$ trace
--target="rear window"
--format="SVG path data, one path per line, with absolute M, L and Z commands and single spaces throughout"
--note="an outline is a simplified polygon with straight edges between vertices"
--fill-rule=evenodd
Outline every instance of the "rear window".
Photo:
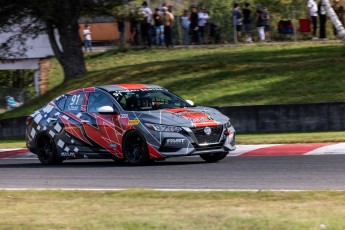
M 71 112 L 77 112 L 81 111 L 81 106 L 83 102 L 84 93 L 79 93 L 81 94 L 69 95 L 67 98 L 66 103 L 64 107 L 64 111 Z

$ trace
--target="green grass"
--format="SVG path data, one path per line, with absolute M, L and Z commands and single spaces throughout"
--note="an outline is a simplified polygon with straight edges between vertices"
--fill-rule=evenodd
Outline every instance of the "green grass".
M 266 133 L 246 134 L 242 134 L 238 133 L 237 135 L 236 144 L 273 144 L 296 143 L 303 143 L 326 142 L 345 142 L 345 131 L 328 131 L 326 132 L 307 132 L 275 133 Z
M 9 139 L 3 138 L 1 139 L 0 140 L 0 149 L 3 148 L 25 148 L 26 146 L 24 138 L 13 138 Z
M 190 99 L 200 105 L 216 105 L 220 106 L 233 105 L 274 104 L 313 102 L 335 102 L 344 101 L 345 95 L 345 79 L 342 75 L 345 71 L 345 50 L 343 44 L 329 43 L 297 43 L 265 45 L 261 44 L 221 47 L 216 47 L 191 49 L 163 49 L 113 50 L 86 56 L 87 74 L 71 81 L 65 82 L 57 86 L 41 97 L 34 100 L 20 108 L 0 115 L 0 118 L 10 117 L 28 114 L 45 104 L 59 95 L 73 89 L 90 86 L 119 83 L 147 83 L 161 85 L 185 98 Z M 55 79 L 54 85 L 60 83 L 62 75 L 61 69 L 55 60 L 50 77 Z
M 296 229 L 320 229 L 320 226 L 324 226 L 328 229 L 342 229 L 345 225 L 345 192 L 318 191 L 312 192 L 167 192 L 132 190 L 126 191 L 13 191 L 0 191 L 0 229 L 120 229 L 197 229 L 253 229 L 257 230 Z
M 238 105 L 274 104 L 315 102 L 343 102 L 345 97 L 345 80 L 344 76 L 345 68 L 345 50 L 343 44 L 311 42 L 313 43 L 295 43 L 264 45 L 260 44 L 222 47 L 216 46 L 207 48 L 185 49 L 162 49 L 112 50 L 102 53 L 97 53 L 86 56 L 87 74 L 71 81 L 62 82 L 62 71 L 57 61 L 53 59 L 50 74 L 50 91 L 19 108 L 0 115 L 0 119 L 29 114 L 42 106 L 59 95 L 73 89 L 97 85 L 120 83 L 144 83 L 155 84 L 163 86 L 187 99 L 192 99 L 196 104 L 217 106 Z M 270 134 L 238 135 L 238 143 L 252 144 L 261 143 L 314 142 L 345 141 L 340 132 L 328 132 L 326 136 L 322 133 Z

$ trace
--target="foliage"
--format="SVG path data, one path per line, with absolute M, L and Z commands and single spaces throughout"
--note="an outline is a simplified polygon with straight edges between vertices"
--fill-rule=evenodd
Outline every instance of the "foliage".
M 32 99 L 37 97 L 34 86 L 33 78 L 34 70 L 2 70 L 0 73 L 0 107 L 5 108 L 6 103 L 5 98 L 6 95 L 10 95 L 14 97 L 17 101 L 24 102 Z
M 95 15 L 104 15 L 109 14 L 111 9 L 116 5 L 120 4 L 120 0 L 101 0 L 97 1 L 89 0 L 15 0 L 10 1 L 4 0 L 0 0 L 0 32 L 6 32 L 11 35 L 4 41 L 0 45 L 0 59 L 5 59 L 19 57 L 23 56 L 27 48 L 24 42 L 29 38 L 37 36 L 41 32 L 45 32 L 48 36 L 53 50 L 56 57 L 64 69 L 64 74 L 67 79 L 76 77 L 86 72 L 79 33 L 78 19 L 82 14 Z M 57 41 L 56 32 L 59 36 L 59 41 Z M 15 51 L 11 47 L 16 47 Z

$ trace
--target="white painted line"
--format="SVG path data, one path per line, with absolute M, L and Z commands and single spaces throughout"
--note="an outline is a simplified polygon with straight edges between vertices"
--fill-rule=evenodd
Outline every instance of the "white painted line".
M 297 190 L 275 189 L 222 189 L 161 189 L 133 188 L 105 188 L 101 189 L 95 188 L 0 188 L 0 191 L 121 191 L 134 190 L 151 191 L 174 192 L 229 192 L 295 192 L 328 191 L 326 192 L 331 191 L 341 192 L 345 191 L 345 190 L 338 190 L 340 189 L 335 190 L 323 189 L 325 190 L 319 189 L 321 190 Z

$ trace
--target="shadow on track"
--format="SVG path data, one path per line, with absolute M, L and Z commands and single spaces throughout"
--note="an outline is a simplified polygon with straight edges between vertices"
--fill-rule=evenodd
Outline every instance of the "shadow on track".
M 160 161 L 152 163 L 148 165 L 140 166 L 132 166 L 125 162 L 120 163 L 112 161 L 102 160 L 75 160 L 65 161 L 59 165 L 45 165 L 41 164 L 38 160 L 31 160 L 28 162 L 19 163 L 18 160 L 12 160 L 8 163 L 4 160 L 0 161 L 0 168 L 40 168 L 38 169 L 47 168 L 61 168 L 59 169 L 68 168 L 104 168 L 108 167 L 125 168 L 149 168 L 160 167 L 177 166 L 207 164 L 215 164 L 213 163 L 208 163 L 202 160 L 196 159 L 196 158 L 192 161 L 190 157 L 189 160 L 179 161 L 176 160 L 172 161 L 166 160 L 168 161 Z M 26 159 L 21 161 L 27 161 Z

